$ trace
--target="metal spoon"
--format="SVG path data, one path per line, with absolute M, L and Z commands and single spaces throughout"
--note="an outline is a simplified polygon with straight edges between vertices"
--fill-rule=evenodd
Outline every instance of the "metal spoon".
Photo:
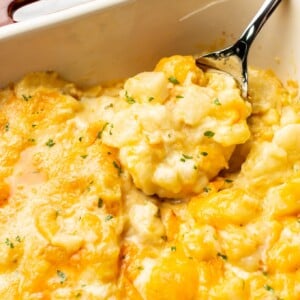
M 196 56 L 195 59 L 197 66 L 206 69 L 216 69 L 227 73 L 235 78 L 240 86 L 243 98 L 246 98 L 248 93 L 248 84 L 247 59 L 249 50 L 252 43 L 264 24 L 274 11 L 281 1 L 282 0 L 266 0 L 262 6 L 239 39 L 238 39 L 236 43 L 229 47 L 224 49 L 206 54 L 202 56 Z

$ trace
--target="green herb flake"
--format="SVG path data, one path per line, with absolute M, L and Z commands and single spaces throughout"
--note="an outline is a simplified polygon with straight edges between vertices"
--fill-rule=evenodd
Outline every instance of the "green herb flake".
M 5 243 L 9 248 L 13 249 L 14 248 L 14 244 L 10 241 L 11 240 L 7 238 L 5 239 Z
M 16 239 L 17 242 L 21 243 L 21 238 L 18 234 L 15 239 Z
M 134 98 L 128 95 L 128 94 L 127 90 L 125 93 L 126 101 L 130 104 L 134 104 L 136 102 Z
M 170 82 L 176 85 L 180 83 L 179 82 L 176 77 L 172 76 L 171 76 L 168 78 L 169 82 Z
M 138 266 L 137 269 L 139 270 L 143 270 L 145 269 L 141 266 Z
M 82 295 L 80 292 L 76 294 L 75 297 L 76 298 L 80 298 Z
M 271 292 L 274 292 L 274 290 L 271 286 L 266 284 L 265 286 L 264 284 L 264 289 Z
M 115 161 L 113 161 L 113 166 L 117 169 L 119 177 L 121 175 L 123 171 L 122 170 L 120 165 Z
M 80 141 L 78 142 L 82 142 L 83 138 L 82 136 L 81 137 L 80 136 L 78 140 Z
M 208 154 L 208 153 L 204 151 L 200 153 L 202 156 L 207 156 Z
M 114 108 L 113 107 L 113 103 L 110 103 L 110 104 L 104 107 L 104 109 Z
M 57 273 L 56 271 L 58 277 L 60 278 L 60 283 L 63 284 L 67 279 L 67 278 L 66 274 L 59 270 L 57 270 Z
M 180 159 L 181 162 L 185 162 L 186 160 L 183 158 Z
M 30 100 L 32 97 L 31 95 L 27 95 L 29 96 L 22 94 L 23 101 L 24 99 L 26 102 Z
M 108 215 L 105 217 L 105 221 L 109 221 L 109 220 L 113 219 L 113 215 Z
M 171 252 L 175 252 L 176 250 L 176 246 L 172 246 L 171 248 Z
M 114 134 L 112 132 L 112 128 L 113 130 L 114 126 L 112 123 L 110 126 L 109 135 L 110 135 Z
M 217 255 L 217 256 L 223 258 L 221 259 L 226 260 L 229 258 L 227 256 L 223 254 L 218 252 Z
M 54 143 L 53 139 L 50 139 L 44 144 L 49 147 L 53 147 L 55 145 L 55 141 Z
M 204 133 L 204 137 L 205 136 L 209 138 L 211 138 L 216 134 L 214 132 L 210 131 L 205 131 Z
M 193 157 L 185 154 L 182 154 L 183 158 L 188 159 L 193 159 Z
M 38 125 L 35 124 L 30 125 L 33 127 L 31 128 L 34 128 Z
M 35 141 L 35 139 L 34 138 L 30 138 L 29 137 L 28 142 L 34 143 Z
M 234 181 L 231 179 L 225 179 L 225 182 L 228 183 L 232 183 Z
M 177 95 L 176 98 L 179 99 L 184 98 L 182 95 Z
M 261 273 L 265 276 L 268 276 L 268 273 L 265 271 L 264 271 Z
M 99 139 L 103 138 L 102 137 L 102 135 L 105 129 L 108 125 L 109 123 L 106 122 L 103 126 L 101 130 L 98 132 L 97 137 Z
M 86 159 L 88 155 L 86 153 L 85 155 L 81 155 L 81 158 L 85 159 L 85 157 Z
M 204 186 L 203 191 L 207 193 L 212 190 L 210 189 L 212 188 L 206 187 L 205 187 Z
M 8 132 L 9 130 L 9 123 L 6 123 L 5 126 L 5 131 Z
M 103 206 L 103 199 L 102 198 L 98 198 L 98 208 L 102 208 Z
M 194 170 L 197 170 L 198 168 L 195 164 L 193 167 Z
M 214 101 L 214 104 L 218 106 L 221 106 L 221 104 L 218 98 L 217 97 Z
M 94 181 L 91 181 L 87 187 L 87 191 L 90 191 L 91 189 L 91 185 L 93 185 Z
M 150 102 L 154 100 L 154 97 L 149 97 L 148 100 Z

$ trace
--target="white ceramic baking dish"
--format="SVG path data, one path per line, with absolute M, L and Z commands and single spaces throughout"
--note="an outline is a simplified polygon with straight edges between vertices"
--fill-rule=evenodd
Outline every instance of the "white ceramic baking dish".
M 55 70 L 67 79 L 83 85 L 123 78 L 144 70 L 151 70 L 160 57 L 175 54 L 192 54 L 214 49 L 229 44 L 238 37 L 264 0 L 181 0 L 177 1 L 163 0 L 115 0 L 111 1 L 95 0 L 66 10 L 0 28 L 0 87 L 15 81 L 28 72 L 40 70 Z M 273 69 L 284 80 L 291 78 L 300 79 L 300 41 L 300 0 L 284 0 L 263 29 L 251 50 L 250 65 Z

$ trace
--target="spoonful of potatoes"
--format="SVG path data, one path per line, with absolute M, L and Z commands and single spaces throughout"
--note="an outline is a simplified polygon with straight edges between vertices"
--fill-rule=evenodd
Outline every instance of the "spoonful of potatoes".
M 246 99 L 248 92 L 248 84 L 247 61 L 248 53 L 252 43 L 263 26 L 268 19 L 280 3 L 282 0 L 266 0 L 260 9 L 254 17 L 241 36 L 233 45 L 221 50 L 209 53 L 202 56 L 195 56 L 196 66 L 206 69 L 215 69 L 227 73 L 236 79 L 241 89 L 242 96 Z

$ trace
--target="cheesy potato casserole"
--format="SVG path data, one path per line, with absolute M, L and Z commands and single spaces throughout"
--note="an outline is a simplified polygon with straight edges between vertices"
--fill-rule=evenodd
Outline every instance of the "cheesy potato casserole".
M 296 83 L 289 81 L 285 88 L 272 72 L 250 69 L 249 101 L 242 99 L 235 81 L 229 75 L 213 72 L 204 72 L 196 67 L 192 57 L 174 56 L 160 60 L 153 72 L 141 73 L 123 82 L 107 87 L 97 86 L 84 91 L 51 72 L 29 74 L 19 82 L 0 91 L 0 299 L 63 299 L 204 300 L 263 299 L 300 300 L 300 104 Z

